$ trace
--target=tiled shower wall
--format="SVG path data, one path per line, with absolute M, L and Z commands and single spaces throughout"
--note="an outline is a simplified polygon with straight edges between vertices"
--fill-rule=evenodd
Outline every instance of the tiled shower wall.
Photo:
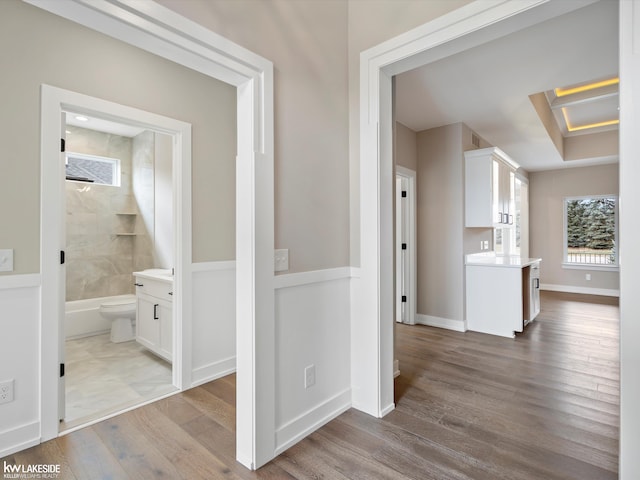
M 66 182 L 66 228 L 67 234 L 66 267 L 66 297 L 68 301 L 130 293 L 134 292 L 132 272 L 153 267 L 153 260 L 148 261 L 148 251 L 153 249 L 153 241 L 144 226 L 132 187 L 132 175 L 133 139 L 67 125 L 67 151 L 121 159 L 121 186 L 117 187 L 78 182 Z M 137 259 L 136 251 L 140 251 L 143 258 Z M 148 195 L 153 196 L 153 186 Z

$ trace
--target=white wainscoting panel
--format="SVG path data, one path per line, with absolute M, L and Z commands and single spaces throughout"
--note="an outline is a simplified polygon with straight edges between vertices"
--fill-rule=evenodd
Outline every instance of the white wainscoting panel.
M 350 322 L 350 284 L 351 268 L 341 268 L 285 275 L 279 275 L 275 278 L 276 298 L 276 452 L 280 453 L 351 407 L 350 348 L 351 327 Z M 315 384 L 305 389 L 305 367 L 315 367 Z
M 36 444 L 40 442 L 40 420 L 39 403 L 40 381 L 40 335 L 39 331 L 40 275 L 9 275 L 0 277 L 0 381 L 14 380 L 14 401 L 0 406 L 0 458 Z
M 230 261 L 198 263 L 192 265 L 193 317 L 192 386 L 196 386 L 232 373 L 236 371 L 236 325 L 235 302 L 235 261 Z

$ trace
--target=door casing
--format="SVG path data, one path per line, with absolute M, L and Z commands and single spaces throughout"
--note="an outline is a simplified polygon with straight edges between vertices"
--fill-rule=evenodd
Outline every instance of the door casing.
M 25 2 L 211 77 L 237 87 L 236 234 L 236 459 L 248 468 L 257 469 L 275 457 L 275 307 L 273 279 L 274 229 L 274 112 L 273 65 L 270 61 L 178 14 L 154 2 L 123 2 L 119 0 L 96 0 L 89 3 L 82 0 L 49 1 L 45 0 L 24 0 Z M 43 388 L 41 402 L 41 436 L 43 440 L 53 438 L 57 429 L 52 427 L 49 419 L 58 414 L 49 412 L 50 397 L 45 397 Z M 55 349 L 42 344 L 41 374 L 43 387 L 47 377 L 56 378 L 51 369 L 56 363 Z M 49 325 L 41 317 L 41 336 Z M 187 325 L 184 334 L 188 338 L 192 334 Z M 48 392 L 56 392 L 50 386 Z M 42 282 L 51 280 L 43 277 Z
M 183 292 L 190 292 L 191 270 L 191 124 L 108 101 L 47 85 L 41 85 L 42 152 L 41 209 L 41 272 L 42 276 L 41 303 L 42 363 L 41 367 L 42 403 L 42 435 L 44 440 L 58 436 L 58 423 L 64 403 L 64 378 L 60 376 L 60 364 L 64 362 L 65 268 L 60 259 L 60 252 L 65 250 L 65 165 L 60 152 L 60 133 L 64 128 L 64 112 L 70 111 L 126 124 L 144 127 L 173 137 L 172 166 L 173 170 L 174 252 L 175 265 L 173 315 L 173 348 L 175 352 L 172 383 L 179 389 L 187 388 L 191 382 L 191 297 Z

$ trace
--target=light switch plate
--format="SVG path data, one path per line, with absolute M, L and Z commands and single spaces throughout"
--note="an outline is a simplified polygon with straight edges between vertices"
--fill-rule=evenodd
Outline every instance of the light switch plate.
M 276 249 L 274 259 L 274 268 L 275 272 L 285 271 L 289 270 L 289 253 L 288 249 Z
M 9 272 L 13 271 L 13 249 L 0 249 L 0 272 Z

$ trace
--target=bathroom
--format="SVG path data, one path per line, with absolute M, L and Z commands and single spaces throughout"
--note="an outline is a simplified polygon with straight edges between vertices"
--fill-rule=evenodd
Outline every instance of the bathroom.
M 70 428 L 149 401 L 174 391 L 171 364 L 136 341 L 136 288 L 133 273 L 152 270 L 168 273 L 173 268 L 173 225 L 172 136 L 140 128 L 67 112 L 65 135 L 67 181 L 65 182 L 66 222 L 65 409 L 63 428 Z

